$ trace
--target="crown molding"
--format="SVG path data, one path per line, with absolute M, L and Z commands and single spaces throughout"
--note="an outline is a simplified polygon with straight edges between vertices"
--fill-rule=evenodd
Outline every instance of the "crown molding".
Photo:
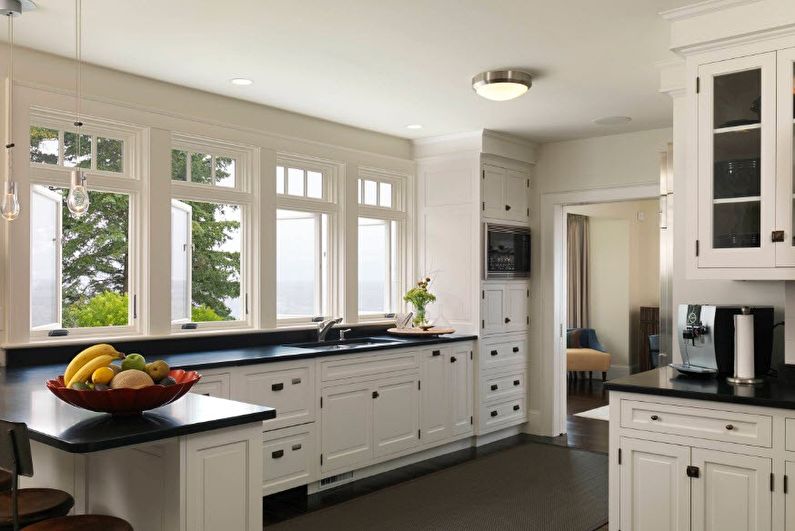
M 659 15 L 664 19 L 670 21 L 676 21 L 696 17 L 705 14 L 741 5 L 754 3 L 761 0 L 704 0 L 704 1 L 689 5 L 660 12 Z

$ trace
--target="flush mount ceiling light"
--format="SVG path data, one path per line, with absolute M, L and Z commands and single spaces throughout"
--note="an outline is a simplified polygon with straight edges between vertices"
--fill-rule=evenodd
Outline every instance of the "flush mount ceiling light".
M 505 101 L 517 98 L 527 92 L 532 85 L 532 77 L 528 72 L 517 70 L 496 70 L 492 71 L 483 72 L 473 77 L 472 82 L 472 86 L 476 93 L 482 97 L 494 101 Z
M 632 118 L 627 116 L 608 116 L 592 120 L 594 124 L 602 126 L 609 126 L 622 125 L 631 122 Z
M 229 81 L 234 85 L 241 86 L 249 86 L 253 84 L 253 82 L 251 79 L 243 78 L 234 78 Z

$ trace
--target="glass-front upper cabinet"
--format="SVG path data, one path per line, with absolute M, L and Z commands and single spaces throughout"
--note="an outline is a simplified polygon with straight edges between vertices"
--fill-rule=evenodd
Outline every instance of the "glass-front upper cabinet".
M 698 89 L 698 175 L 698 267 L 743 268 L 771 267 L 775 265 L 775 249 L 772 236 L 776 210 L 776 53 L 772 52 L 699 66 Z
M 795 218 L 793 214 L 795 207 L 795 158 L 793 154 L 795 147 L 795 106 L 792 102 L 795 98 L 795 48 L 778 51 L 777 127 L 778 131 L 777 168 L 777 185 L 776 226 L 781 243 L 777 243 L 776 252 L 776 265 L 780 267 L 795 267 Z

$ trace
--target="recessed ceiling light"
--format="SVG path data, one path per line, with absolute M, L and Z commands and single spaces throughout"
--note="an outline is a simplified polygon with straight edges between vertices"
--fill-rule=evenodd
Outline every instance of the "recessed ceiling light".
M 406 126 L 408 128 L 406 129 L 417 130 L 421 129 L 424 127 L 420 124 L 411 124 Z
M 480 73 L 472 78 L 472 86 L 478 95 L 487 99 L 494 101 L 507 101 L 518 97 L 527 92 L 532 85 L 532 77 L 529 73 L 518 70 L 494 70 Z
M 622 125 L 631 122 L 632 118 L 627 116 L 608 116 L 592 120 L 594 124 L 602 126 L 609 126 Z
M 241 86 L 248 86 L 253 84 L 253 82 L 251 79 L 243 78 L 234 78 L 229 81 L 234 85 Z

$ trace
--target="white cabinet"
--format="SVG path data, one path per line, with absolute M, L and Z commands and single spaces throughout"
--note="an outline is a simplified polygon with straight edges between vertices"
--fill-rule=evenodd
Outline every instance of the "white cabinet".
M 795 147 L 795 112 L 792 95 L 795 91 L 795 48 L 777 51 L 777 149 L 776 186 L 776 229 L 783 232 L 783 241 L 776 244 L 776 267 L 795 267 L 795 217 L 793 213 L 795 202 L 795 158 L 793 154 Z
M 785 531 L 795 531 L 795 493 L 792 488 L 786 488 L 784 493 L 785 495 L 785 503 L 784 507 L 785 513 Z M 795 480 L 795 462 L 789 461 L 785 461 L 785 475 L 788 484 L 790 479 Z
M 419 419 L 419 378 L 415 375 L 380 382 L 373 386 L 373 441 L 374 457 L 378 458 L 405 451 L 418 445 L 420 440 Z
M 510 283 L 484 284 L 481 293 L 481 326 L 484 334 L 495 333 L 506 333 L 524 331 L 529 327 L 529 289 L 527 283 L 521 282 L 512 282 Z
M 316 479 L 318 471 L 317 447 L 315 437 L 315 423 L 307 424 L 269 431 L 264 434 L 262 448 L 263 483 L 262 492 L 263 496 L 306 484 Z
M 231 375 L 231 370 L 201 370 L 201 379 L 192 387 L 190 392 L 214 397 L 230 399 Z
M 690 513 L 691 483 L 686 471 L 690 461 L 690 448 L 685 446 L 633 439 L 621 438 L 622 461 L 620 475 L 620 489 L 621 501 L 620 528 L 635 531 L 685 531 L 690 529 Z
M 529 195 L 530 179 L 527 173 L 492 165 L 484 165 L 482 171 L 482 213 L 485 218 L 525 222 L 529 221 Z
M 729 452 L 692 448 L 691 465 L 698 468 L 698 477 L 694 477 L 691 484 L 692 490 L 692 531 L 763 531 L 770 530 L 772 526 L 772 494 L 770 484 L 772 467 L 770 458 L 742 455 Z
M 453 435 L 459 436 L 473 433 L 473 413 L 474 401 L 473 378 L 473 354 L 470 344 L 453 348 L 448 358 L 447 369 L 448 389 L 450 399 L 449 410 Z
M 338 469 L 368 462 L 373 457 L 373 391 L 369 382 L 364 382 L 330 388 L 323 391 L 321 399 L 321 465 L 323 471 Z
M 421 378 L 420 411 L 422 442 L 425 445 L 452 437 L 471 434 L 473 430 L 473 365 L 471 344 L 461 347 L 448 347 L 428 350 L 421 353 Z
M 263 422 L 265 429 L 275 429 L 310 422 L 315 419 L 315 406 L 316 402 L 314 362 L 303 360 L 299 362 L 289 362 L 274 364 L 265 364 L 242 368 L 239 372 L 239 379 L 232 394 L 234 399 L 245 402 L 268 406 L 276 409 L 277 417 Z

